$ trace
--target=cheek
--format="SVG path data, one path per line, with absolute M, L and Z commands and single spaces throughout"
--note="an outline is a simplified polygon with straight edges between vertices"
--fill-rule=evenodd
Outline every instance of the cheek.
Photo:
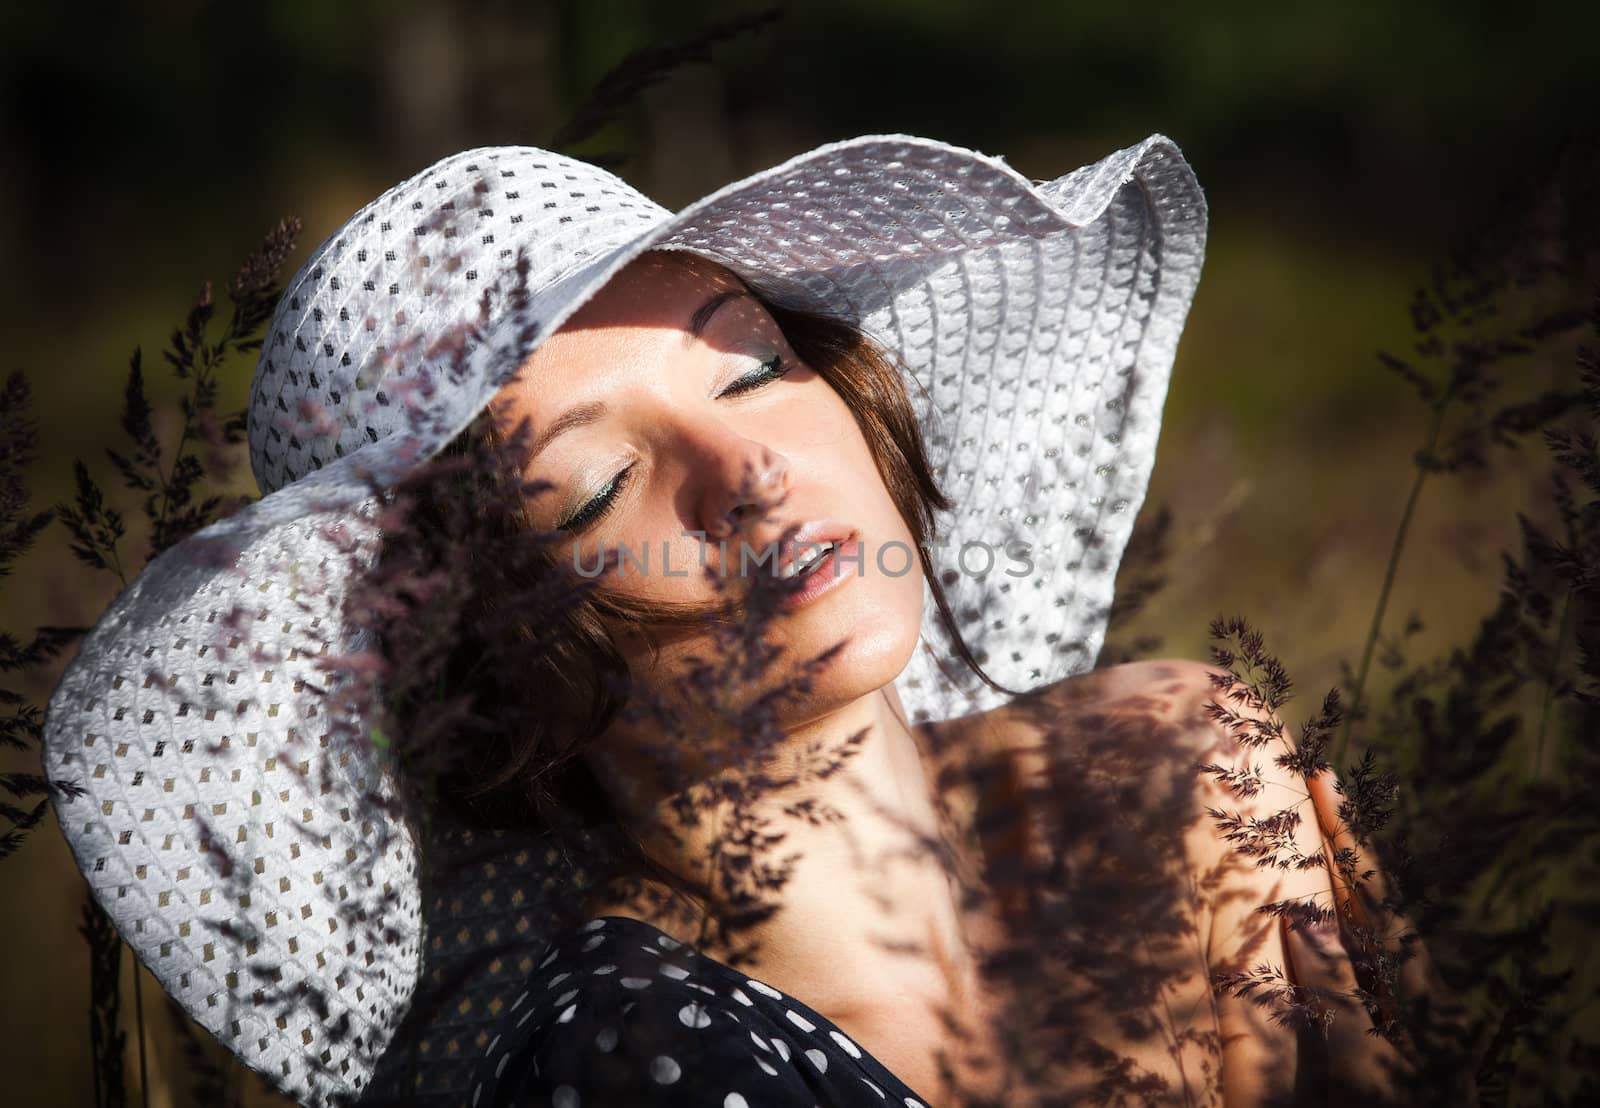
M 862 429 L 847 405 L 830 387 L 825 386 L 827 399 L 815 407 L 818 417 L 806 447 L 833 479 L 842 482 L 834 488 L 875 493 L 885 503 L 893 503 Z
M 715 555 L 694 533 L 684 533 L 681 521 L 669 512 L 653 510 L 648 516 L 636 518 L 627 538 L 606 541 L 607 549 L 618 549 L 618 569 L 607 578 L 610 591 L 638 600 L 654 600 L 670 603 L 688 603 L 708 600 L 713 593 L 705 578 L 707 569 Z
M 874 456 L 861 435 L 857 433 L 854 438 L 856 449 L 852 455 L 850 479 L 851 483 L 842 487 L 860 490 L 857 494 L 870 504 L 872 519 L 884 542 L 895 541 L 911 546 L 914 542 L 911 526 L 901 513 Z M 891 564 L 897 566 L 905 559 L 896 552 Z M 920 567 L 913 567 L 912 572 L 920 572 Z

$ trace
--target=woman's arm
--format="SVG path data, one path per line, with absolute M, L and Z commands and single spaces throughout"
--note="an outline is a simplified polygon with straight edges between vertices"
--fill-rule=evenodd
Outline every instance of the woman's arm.
M 1232 676 L 1209 665 L 1185 670 L 1197 690 L 1194 709 L 1209 727 L 1210 744 L 1197 766 L 1197 805 L 1206 812 L 1191 852 L 1208 888 L 1209 962 L 1218 991 L 1218 1020 L 1224 1045 L 1226 1103 L 1398 1103 L 1410 1064 L 1394 1043 L 1375 1033 L 1356 962 L 1346 944 L 1355 934 L 1350 868 L 1337 865 L 1334 820 L 1316 797 L 1333 793 L 1331 772 L 1320 774 L 1315 787 L 1281 759 L 1293 750 L 1295 739 L 1281 719 L 1258 704 L 1226 695 Z M 1356 870 L 1371 868 L 1365 858 Z

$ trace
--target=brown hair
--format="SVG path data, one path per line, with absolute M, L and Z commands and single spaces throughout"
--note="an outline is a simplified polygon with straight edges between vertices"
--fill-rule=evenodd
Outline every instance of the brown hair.
M 614 819 L 608 796 L 580 754 L 589 739 L 605 730 L 628 699 L 628 667 L 607 629 L 607 622 L 625 618 L 634 626 L 667 625 L 707 618 L 707 611 L 627 602 L 573 576 L 547 549 L 524 558 L 519 568 L 508 571 L 505 542 L 536 532 L 526 513 L 527 490 L 506 463 L 512 452 L 487 412 L 443 452 L 430 479 L 414 483 L 409 531 L 437 551 L 465 546 L 464 557 L 447 559 L 468 581 L 434 682 L 394 696 L 385 706 L 396 735 L 418 735 L 420 715 L 438 710 L 432 692 L 453 694 L 463 705 L 444 728 L 432 727 L 427 742 L 447 745 L 451 755 L 436 773 L 439 803 L 457 819 L 480 826 L 551 830 L 603 827 L 620 836 L 622 868 L 700 901 L 707 890 L 659 865 Z M 900 368 L 855 326 L 826 316 L 763 302 L 800 359 L 826 380 L 852 411 L 893 501 L 917 545 L 925 578 L 958 654 L 983 682 L 1007 692 L 986 674 L 962 639 L 928 553 L 935 513 L 950 506 L 935 480 Z M 464 544 L 451 517 L 473 504 L 472 541 Z M 531 597 L 539 614 L 537 631 L 509 609 Z M 477 509 L 510 482 L 516 494 L 484 513 Z M 492 451 L 499 468 L 486 471 L 471 458 Z M 380 636 L 387 661 L 395 662 L 397 637 Z M 537 710 L 530 709 L 530 690 L 538 690 Z M 523 647 L 513 661 L 506 649 Z

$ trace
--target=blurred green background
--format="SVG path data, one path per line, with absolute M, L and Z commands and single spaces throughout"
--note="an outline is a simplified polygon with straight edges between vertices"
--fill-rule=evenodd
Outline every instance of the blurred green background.
M 1165 503 L 1174 513 L 1168 583 L 1125 632 L 1163 637 L 1159 654 L 1204 657 L 1211 617 L 1243 613 L 1264 633 L 1303 691 L 1286 716 L 1295 727 L 1361 650 L 1427 413 L 1374 356 L 1409 344 L 1411 288 L 1600 101 L 1600 5 L 1411 2 L 1287 5 L 1241 0 L 1207 6 L 933 0 L 810 0 L 648 90 L 577 153 L 625 153 L 620 175 L 670 207 L 822 142 L 875 131 L 920 134 L 999 154 L 1027 176 L 1049 179 L 1159 130 L 1179 141 L 1207 190 L 1212 216 L 1208 262 L 1173 378 L 1147 513 Z M 32 377 L 43 451 L 30 485 L 39 508 L 70 495 L 71 459 L 81 455 L 112 485 L 101 446 L 113 443 L 129 352 L 141 344 L 154 398 L 178 395 L 155 356 L 205 280 L 222 285 L 282 214 L 306 224 L 293 265 L 369 198 L 446 154 L 478 145 L 546 143 L 605 72 L 631 50 L 689 38 L 712 22 L 770 6 L 741 2 L 294 0 L 258 5 L 152 0 L 141 4 L 7 5 L 0 17 L 0 287 L 6 365 Z M 0 873 L 0 1067 L 8 1105 L 90 1102 L 85 949 L 75 932 L 83 888 L 52 821 Z M 1420 613 L 1425 652 L 1456 642 L 1494 603 L 1502 548 L 1515 549 L 1517 509 L 1544 500 L 1542 447 L 1498 456 L 1492 479 L 1434 481 L 1419 506 L 1388 623 Z M 115 585 L 75 567 L 58 526 L 4 584 L 2 627 L 92 622 Z M 254 364 L 243 358 L 225 378 L 222 408 L 242 407 Z M 1510 391 L 1530 396 L 1570 367 L 1534 362 Z M 176 1057 L 154 1055 L 150 1104 L 167 1103 Z M 152 1020 L 160 996 L 145 978 Z M 54 672 L 34 675 L 41 698 Z

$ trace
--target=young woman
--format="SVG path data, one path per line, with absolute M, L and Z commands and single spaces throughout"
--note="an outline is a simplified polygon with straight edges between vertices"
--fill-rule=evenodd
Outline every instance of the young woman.
M 1353 990 L 1348 955 L 1252 910 L 1286 900 L 1334 907 L 1332 866 L 1285 875 L 1231 855 L 1205 809 L 1240 805 L 1197 766 L 1238 759 L 1238 744 L 1202 711 L 1218 694 L 1208 666 L 1175 660 L 1119 666 L 1057 681 L 1013 702 L 939 726 L 910 724 L 894 684 L 917 648 L 926 576 L 893 552 L 925 549 L 939 497 L 895 366 L 850 328 L 766 305 L 727 269 L 690 254 L 648 253 L 624 268 L 532 355 L 490 406 L 500 442 L 524 432 L 536 446 L 515 456 L 532 490 L 523 526 L 571 537 L 556 549 L 576 567 L 605 565 L 602 622 L 635 696 L 670 704 L 689 725 L 670 735 L 656 718 L 618 720 L 582 735 L 582 757 L 615 817 L 672 880 L 638 875 L 591 891 L 565 941 L 529 980 L 530 1006 L 504 1021 L 483 1103 L 604 1102 L 626 1090 L 681 1104 L 816 1096 L 765 1057 L 760 1039 L 812 1052 L 834 1095 L 894 1093 L 894 1100 L 1023 1102 L 1003 1041 L 1017 998 L 980 970 L 987 957 L 1041 940 L 1040 919 L 1007 919 L 984 876 L 1018 860 L 1016 843 L 979 827 L 978 766 L 1036 778 L 1064 745 L 1127 763 L 1107 781 L 1080 781 L 1071 800 L 1140 835 L 1114 859 L 1133 871 L 1101 894 L 1119 919 L 1108 933 L 1074 935 L 1122 979 L 1053 981 L 1092 997 L 1099 1020 L 1071 1021 L 1074 1036 L 1040 1057 L 1043 1092 L 1087 1095 L 1114 1075 L 1146 1099 L 1259 1104 L 1290 1097 L 1306 1071 L 1295 1028 L 1248 1000 L 1213 993 L 1213 976 L 1267 962 L 1286 968 L 1297 984 Z M 686 678 L 720 643 L 707 620 L 653 621 L 650 613 L 719 608 L 719 578 L 774 591 L 771 670 L 710 702 Z M 726 864 L 729 795 L 795 860 L 742 939 L 760 951 L 740 974 L 720 963 L 737 947 L 707 939 L 709 920 L 749 916 L 748 888 L 719 893 L 714 874 Z M 1272 764 L 1250 815 L 1304 808 L 1308 819 L 1291 836 L 1304 856 L 1322 858 L 1335 810 L 1326 786 L 1313 806 L 1305 781 Z M 782 739 L 756 755 L 724 726 L 742 706 L 770 694 L 808 660 L 828 658 L 776 716 Z M 1382 1039 L 1347 1038 L 1346 1079 L 1389 1052 Z M 1072 852 L 1081 844 L 1037 828 L 1031 851 Z M 836 774 L 807 777 L 804 762 L 850 751 Z M 666 781 L 649 770 L 651 754 L 669 746 L 678 762 Z M 510 786 L 538 777 L 539 753 L 527 752 Z M 819 824 L 794 807 L 800 798 L 837 814 Z M 1152 931 L 1128 950 L 1112 934 L 1127 927 Z M 587 706 L 576 702 L 551 714 L 581 719 Z M 1096 734 L 1118 720 L 1114 743 Z
M 98 817 L 61 817 L 82 867 L 127 937 L 184 1007 L 283 1087 L 311 1101 L 357 1092 L 408 1042 L 433 1050 L 427 1027 L 394 1034 L 430 955 L 454 931 L 498 944 L 491 985 L 455 1007 L 477 1030 L 451 1041 L 453 1095 L 476 1104 L 892 1104 L 1114 1102 L 1253 1104 L 1389 1087 L 1399 1057 L 1354 1004 L 1322 1036 L 1215 981 L 1272 965 L 1303 1016 L 1358 984 L 1339 937 L 1332 788 L 1246 750 L 1206 711 L 1217 671 L 1181 659 L 1094 669 L 1119 556 L 1149 475 L 1165 382 L 1204 246 L 1204 202 L 1177 150 L 1158 137 L 1054 182 L 1033 184 L 981 154 L 898 136 L 826 146 L 669 215 L 597 168 L 526 147 L 466 152 L 395 186 L 323 243 L 290 285 L 271 327 L 251 399 L 251 458 L 265 498 L 157 561 L 96 629 L 52 701 L 47 735 L 55 778 L 89 787 Z M 371 525 L 371 493 L 424 480 L 416 528 L 463 550 L 477 591 L 436 691 L 466 697 L 462 728 L 431 732 L 429 698 L 329 697 L 328 658 L 352 657 L 353 549 L 393 560 L 400 540 Z M 626 844 L 631 868 L 567 874 L 568 894 L 517 886 L 509 848 L 479 896 L 421 897 L 428 823 L 399 836 L 363 817 L 407 767 L 384 758 L 378 716 L 407 736 L 440 734 L 481 751 L 450 803 L 511 798 L 530 833 L 556 832 L 571 809 Z M 424 464 L 479 444 L 501 451 L 527 486 L 501 527 L 539 539 L 553 577 L 593 579 L 583 598 L 510 634 L 503 565 L 444 521 L 462 507 Z M 1271 866 L 1223 841 L 1207 808 L 1266 821 Z M 512 636 L 537 643 L 525 671 L 489 665 Z M 761 636 L 730 660 L 727 628 L 756 614 Z M 130 692 L 159 645 L 162 699 Z M 1242 796 L 1200 765 L 1238 766 L 1258 782 Z M 213 901 L 239 905 L 218 960 Z M 234 704 L 231 691 L 242 664 L 258 694 Z M 543 926 L 529 925 L 525 901 L 543 893 Z

